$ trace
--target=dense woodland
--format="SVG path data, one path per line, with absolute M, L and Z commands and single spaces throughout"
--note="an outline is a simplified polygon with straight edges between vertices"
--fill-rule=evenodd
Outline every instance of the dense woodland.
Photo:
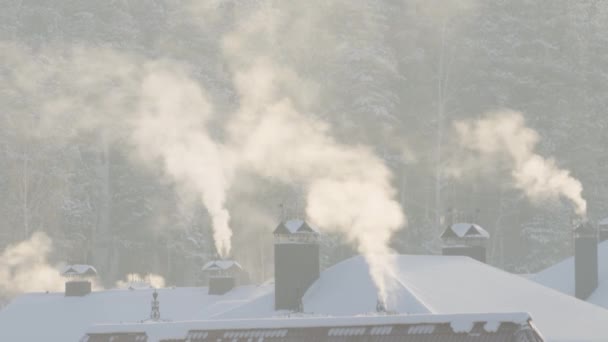
M 246 14 L 261 10 L 281 17 L 287 25 L 273 36 L 267 53 L 315 85 L 319 95 L 310 114 L 330 123 L 332 134 L 342 143 L 371 145 L 392 169 L 399 199 L 409 223 L 394 239 L 393 248 L 402 253 L 439 253 L 439 234 L 449 220 L 476 221 L 491 232 L 490 263 L 511 271 L 533 272 L 572 253 L 573 208 L 569 201 L 531 203 L 502 176 L 451 178 L 442 170 L 452 159 L 453 121 L 481 117 L 488 111 L 507 107 L 525 113 L 528 124 L 542 135 L 538 151 L 568 170 L 584 184 L 592 221 L 608 216 L 608 152 L 604 147 L 608 137 L 608 53 L 608 4 L 598 0 L 572 1 L 562 0 L 432 1 L 410 0 L 265 1 L 245 0 L 205 1 L 147 0 L 135 1 L 61 0 L 0 0 L 0 43 L 26 50 L 33 73 L 43 73 L 69 62 L 67 47 L 97 46 L 146 59 L 167 59 L 186 66 L 212 97 L 217 108 L 230 114 L 239 101 L 221 50 L 222 40 Z M 107 137 L 120 128 L 97 128 L 76 132 L 68 120 L 39 134 L 45 113 L 35 97 L 41 93 L 68 92 L 69 74 L 50 77 L 34 87 L 37 93 L 21 91 L 14 59 L 0 50 L 0 223 L 0 247 L 27 239 L 34 231 L 45 231 L 53 240 L 52 262 L 94 263 L 107 285 L 132 272 L 153 272 L 165 276 L 168 284 L 186 285 L 199 283 L 201 264 L 215 256 L 208 213 L 200 203 L 187 197 L 157 169 L 140 163 L 121 140 Z M 257 282 L 272 276 L 272 231 L 282 217 L 303 215 L 303 195 L 298 185 L 284 186 L 245 176 L 227 199 L 235 232 L 234 254 L 250 271 Z M 353 253 L 337 236 L 325 237 L 323 261 L 326 266 Z M 110 83 L 93 91 L 101 93 L 116 91 Z

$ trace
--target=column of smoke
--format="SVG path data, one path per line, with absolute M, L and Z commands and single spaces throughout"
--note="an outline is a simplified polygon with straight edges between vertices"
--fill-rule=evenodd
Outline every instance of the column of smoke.
M 227 125 L 229 132 L 228 143 L 223 144 L 209 136 L 209 122 L 215 113 L 201 86 L 187 76 L 187 72 L 174 64 L 152 62 L 111 52 L 111 65 L 103 64 L 108 56 L 97 49 L 81 48 L 76 56 L 48 53 L 46 57 L 52 65 L 55 59 L 62 61 L 49 76 L 42 69 L 28 74 L 31 65 L 16 69 L 28 84 L 39 84 L 41 75 L 54 80 L 58 77 L 66 90 L 49 98 L 35 88 L 22 90 L 53 123 L 70 124 L 92 130 L 118 126 L 139 157 L 153 167 L 160 166 L 182 190 L 199 194 L 212 217 L 216 247 L 223 256 L 229 254 L 231 232 L 225 202 L 235 169 L 246 169 L 262 176 L 288 183 L 305 184 L 307 191 L 307 216 L 325 230 L 343 233 L 366 258 L 381 299 L 385 301 L 388 294 L 386 279 L 395 270 L 389 245 L 392 234 L 405 225 L 405 218 L 398 203 L 394 200 L 395 192 L 391 185 L 391 172 L 369 148 L 342 145 L 333 138 L 328 126 L 308 115 L 297 106 L 314 102 L 314 85 L 302 79 L 288 66 L 282 66 L 262 49 L 244 50 L 244 41 L 257 42 L 254 38 L 275 36 L 278 31 L 277 17 L 271 12 L 259 16 L 255 13 L 225 39 L 224 51 L 234 75 L 234 83 L 239 95 L 240 108 Z M 30 54 L 25 51 L 17 61 L 27 61 Z M 103 93 L 109 83 L 114 91 Z
M 211 216 L 216 249 L 222 257 L 229 255 L 231 248 L 231 240 L 232 232 L 229 225 L 230 215 L 225 206 L 227 189 L 232 177 L 232 169 L 229 164 L 230 152 L 212 139 L 208 133 L 207 125 L 212 115 L 212 107 L 200 86 L 175 68 L 171 72 L 162 69 L 157 70 L 149 66 L 142 83 L 139 108 L 132 123 L 133 127 L 131 138 L 139 153 L 144 159 L 161 162 L 166 172 L 187 191 L 194 191 L 200 194 L 202 202 Z
M 216 250 L 223 256 L 229 255 L 231 247 L 230 238 L 229 215 L 225 207 L 225 195 L 231 176 L 228 153 L 209 136 L 207 125 L 212 115 L 212 107 L 203 89 L 187 75 L 187 71 L 180 65 L 164 61 L 149 61 L 138 56 L 103 48 L 82 46 L 73 48 L 49 47 L 38 52 L 44 63 L 32 57 L 33 52 L 27 48 L 13 43 L 0 43 L 6 53 L 3 59 L 14 72 L 13 87 L 17 97 L 28 98 L 35 111 L 42 113 L 38 134 L 45 139 L 59 131 L 70 138 L 84 132 L 104 130 L 109 138 L 121 144 L 126 141 L 135 151 L 139 161 L 146 161 L 149 167 L 160 168 L 182 191 L 197 195 L 208 210 L 212 220 Z M 50 82 L 61 85 L 54 88 L 52 93 L 37 87 Z M 66 131 L 64 127 L 72 127 L 72 131 Z
M 246 44 L 261 36 L 273 36 L 278 25 L 266 16 L 253 15 L 247 20 L 242 22 L 242 26 L 225 39 L 225 52 L 232 64 L 235 73 L 234 82 L 239 93 L 241 106 L 230 126 L 234 147 L 238 150 L 240 167 L 250 168 L 261 175 L 288 183 L 305 184 L 307 195 L 307 217 L 322 229 L 343 234 L 364 256 L 370 268 L 371 275 L 377 287 L 380 299 L 385 303 L 388 295 L 387 280 L 396 269 L 389 244 L 393 234 L 405 225 L 405 218 L 399 205 L 394 199 L 395 193 L 391 185 L 391 173 L 381 160 L 368 148 L 346 146 L 339 143 L 332 137 L 328 126 L 311 116 L 303 113 L 296 108 L 294 97 L 282 92 L 281 89 L 299 89 L 305 93 L 308 83 L 299 77 L 290 69 L 277 63 L 260 51 L 260 55 L 251 59 L 251 50 L 245 48 Z M 300 93 L 300 97 L 313 96 Z
M 477 168 L 485 168 L 489 165 L 495 165 L 500 162 L 506 163 L 511 173 L 514 187 L 524 192 L 528 198 L 534 201 L 553 200 L 563 197 L 571 201 L 578 216 L 585 220 L 587 212 L 587 204 L 582 195 L 583 189 L 581 182 L 573 177 L 568 170 L 559 168 L 554 159 L 541 157 L 535 150 L 540 139 L 539 133 L 527 126 L 523 114 L 518 112 L 506 110 L 489 114 L 484 118 L 474 121 L 463 121 L 455 123 L 455 127 L 461 147 L 468 151 L 475 153 L 475 159 L 467 158 L 456 163 L 460 165 L 456 170 L 456 174 L 462 176 L 466 169 Z
M 52 266 L 48 263 L 47 259 L 52 250 L 52 244 L 51 240 L 45 233 L 37 232 L 29 239 L 8 247 L 5 250 L 0 256 L 0 299 L 5 298 L 10 298 L 18 294 L 25 292 L 61 291 L 64 285 L 64 280 L 61 276 L 57 268 Z

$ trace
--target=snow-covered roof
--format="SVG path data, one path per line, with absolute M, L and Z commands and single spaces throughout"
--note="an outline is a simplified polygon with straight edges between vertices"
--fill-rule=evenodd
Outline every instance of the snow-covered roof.
M 546 337 L 547 341 L 603 341 L 608 339 L 608 326 L 604 323 L 608 316 L 608 311 L 539 285 L 516 275 L 511 274 L 466 257 L 420 256 L 396 256 L 396 271 L 389 284 L 394 294 L 388 301 L 388 309 L 404 313 L 425 313 L 446 314 L 492 312 L 528 312 L 541 333 Z M 322 274 L 320 279 L 307 292 L 304 299 L 304 311 L 309 312 L 323 310 L 331 315 L 347 315 L 356 312 L 369 312 L 375 309 L 376 299 L 366 263 L 362 257 L 356 257 L 338 264 Z
M 395 257 L 395 270 L 387 282 L 391 293 L 386 304 L 388 310 L 401 314 L 436 315 L 527 312 L 547 341 L 605 341 L 608 336 L 608 310 L 578 300 L 518 276 L 494 268 L 466 257 L 448 256 L 419 256 L 404 255 Z M 60 294 L 32 294 L 21 296 L 0 312 L 0 340 L 38 341 L 42 340 L 77 341 L 91 325 L 102 324 L 136 323 L 148 319 L 150 312 L 150 302 L 153 290 L 110 290 L 93 293 L 84 297 L 70 298 Z M 173 321 L 188 321 L 211 320 L 215 322 L 230 320 L 255 320 L 286 317 L 288 313 L 274 311 L 274 286 L 270 283 L 262 286 L 237 287 L 223 296 L 208 295 L 207 288 L 158 289 L 161 318 Z M 350 317 L 376 315 L 377 293 L 369 274 L 368 265 L 362 257 L 354 257 L 325 270 L 303 297 L 303 307 L 306 315 L 316 317 Z M 22 329 L 31 326 L 37 329 Z
M 241 270 L 243 269 L 241 265 L 237 262 L 233 260 L 214 260 L 216 261 L 211 261 L 206 263 L 203 267 L 203 271 L 225 271 L 234 268 Z
M 377 327 L 376 333 L 380 335 L 389 335 L 391 326 L 400 325 L 406 325 L 413 326 L 419 329 L 408 329 L 414 334 L 428 334 L 433 332 L 433 325 L 446 324 L 456 333 L 470 333 L 476 324 L 482 323 L 484 332 L 496 332 L 503 323 L 510 323 L 523 326 L 528 324 L 530 317 L 527 313 L 511 313 L 509 314 L 470 314 L 448 315 L 384 315 L 348 317 L 305 317 L 277 318 L 250 320 L 229 320 L 150 323 L 113 325 L 98 325 L 89 329 L 88 333 L 92 335 L 115 333 L 139 332 L 147 334 L 148 342 L 157 342 L 162 340 L 177 339 L 183 338 L 187 332 L 192 331 L 235 330 L 234 335 L 225 337 L 242 337 L 248 330 L 255 329 L 257 334 L 251 337 L 260 337 L 260 330 L 278 329 L 274 331 L 269 331 L 268 334 L 283 336 L 287 334 L 287 329 L 316 328 L 335 328 L 328 332 L 334 336 L 351 336 L 360 335 L 366 330 L 356 327 Z
M 73 265 L 68 265 L 64 267 L 61 273 L 64 276 L 92 276 L 97 275 L 97 271 L 96 270 L 93 266 L 89 265 L 80 264 L 77 264 Z
M 88 328 L 96 324 L 134 323 L 146 320 L 150 318 L 152 295 L 155 289 L 142 289 L 134 290 L 121 289 L 94 292 L 84 297 L 65 297 L 63 293 L 42 293 L 28 294 L 17 298 L 0 311 L 0 341 L 34 342 L 39 341 L 79 341 L 85 334 Z M 273 285 L 263 286 L 244 286 L 236 288 L 222 296 L 208 295 L 208 288 L 169 288 L 156 290 L 159 295 L 161 318 L 176 321 L 212 319 L 216 315 L 248 302 L 273 291 Z
M 480 226 L 476 224 L 468 223 L 457 223 L 449 226 L 443 234 L 441 238 L 483 238 L 487 239 L 490 238 L 490 234 L 486 230 Z
M 317 233 L 320 231 L 315 226 L 303 220 L 299 219 L 293 219 L 287 221 L 281 222 L 274 232 L 276 234 L 285 234 L 306 233 Z
M 574 257 L 570 257 L 557 264 L 550 267 L 529 278 L 536 282 L 566 294 L 573 296 L 575 295 L 575 278 Z M 598 245 L 598 287 L 594 292 L 587 300 L 588 302 L 608 309 L 608 241 L 604 241 Z

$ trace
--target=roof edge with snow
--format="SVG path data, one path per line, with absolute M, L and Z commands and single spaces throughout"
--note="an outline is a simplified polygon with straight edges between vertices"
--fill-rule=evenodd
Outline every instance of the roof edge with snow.
M 430 325 L 449 324 L 454 333 L 470 333 L 475 325 L 483 324 L 485 332 L 496 332 L 504 324 L 512 324 L 531 327 L 531 316 L 526 313 L 480 313 L 478 314 L 425 315 L 376 315 L 345 317 L 311 317 L 229 320 L 186 321 L 182 322 L 150 322 L 114 325 L 96 325 L 88 329 L 87 335 L 130 334 L 145 334 L 154 341 L 183 338 L 188 333 L 192 331 L 255 330 L 315 328 L 338 328 L 369 327 L 399 325 Z

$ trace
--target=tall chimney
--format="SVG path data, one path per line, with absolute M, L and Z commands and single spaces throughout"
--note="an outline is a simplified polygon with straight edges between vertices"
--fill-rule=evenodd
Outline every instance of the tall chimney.
M 275 310 L 303 311 L 302 298 L 307 290 L 320 276 L 319 235 L 317 229 L 302 220 L 289 220 L 281 223 L 274 231 L 275 241 L 275 254 L 274 258 L 275 272 Z
M 203 268 L 203 270 L 207 275 L 209 283 L 208 294 L 213 295 L 223 295 L 233 289 L 237 284 L 237 279 L 242 271 L 242 268 L 239 263 L 233 260 L 216 260 L 207 263 Z
M 448 226 L 441 236 L 444 244 L 442 250 L 442 254 L 446 256 L 467 256 L 484 263 L 486 262 L 486 256 L 487 242 L 490 236 L 488 232 L 479 225 L 468 223 L 456 223 Z
M 580 299 L 585 300 L 597 289 L 598 285 L 598 230 L 591 223 L 582 223 L 574 230 L 575 242 L 575 296 Z

